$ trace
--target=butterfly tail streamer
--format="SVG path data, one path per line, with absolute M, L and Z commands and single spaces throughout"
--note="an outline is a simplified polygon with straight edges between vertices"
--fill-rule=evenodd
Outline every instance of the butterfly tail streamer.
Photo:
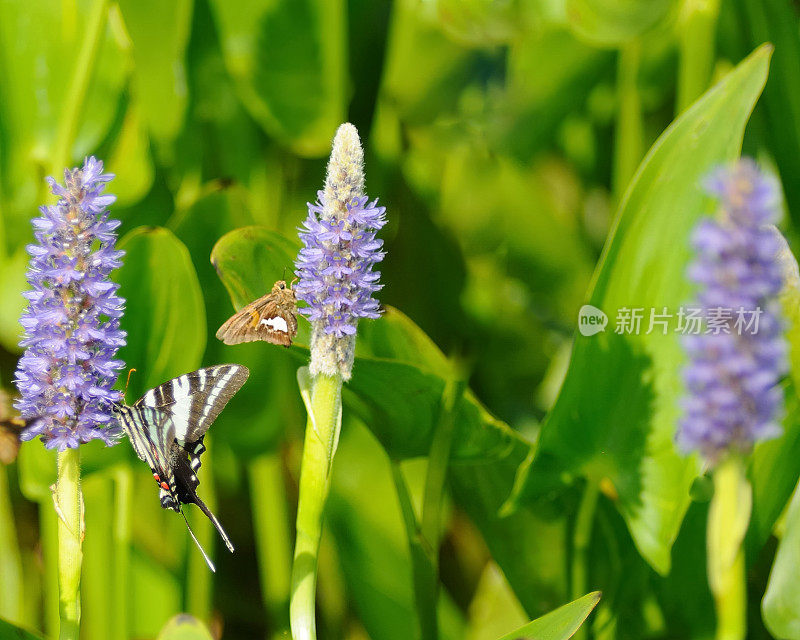
M 230 552 L 234 553 L 234 546 L 224 530 L 221 524 L 211 511 L 199 497 L 195 496 L 194 499 L 195 503 L 214 525 L 224 542 Z
M 189 532 L 192 538 L 201 552 L 211 571 L 216 572 L 215 566 L 205 551 L 192 529 L 187 519 L 183 510 L 181 508 L 180 512 L 185 522 Z

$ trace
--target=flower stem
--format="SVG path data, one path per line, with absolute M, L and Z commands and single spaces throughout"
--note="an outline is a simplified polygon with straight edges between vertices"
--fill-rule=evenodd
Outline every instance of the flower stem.
M 259 565 L 263 602 L 267 611 L 271 634 L 275 638 L 285 637 L 287 597 L 290 589 L 290 565 L 291 551 L 288 527 L 286 497 L 280 456 L 273 452 L 258 457 L 251 462 L 248 469 L 249 473 L 257 555 Z
M 185 610 L 198 619 L 206 622 L 210 621 L 212 610 L 213 586 L 212 577 L 205 560 L 192 543 L 187 540 L 186 553 L 187 553 L 186 566 L 187 577 L 185 595 Z M 216 532 L 210 520 L 202 515 L 199 509 L 192 508 L 186 515 L 197 538 L 212 560 L 215 558 Z M 210 454 L 215 450 L 210 444 L 213 437 L 206 433 L 204 443 L 207 448 L 203 461 L 203 469 L 205 478 L 204 501 L 211 510 L 215 512 L 217 504 L 214 477 L 214 456 Z
M 740 458 L 733 456 L 720 463 L 714 473 L 714 496 L 710 505 L 707 531 L 708 569 L 709 582 L 715 601 L 717 617 L 717 627 L 716 640 L 744 640 L 747 631 L 746 612 L 746 590 L 744 553 L 742 544 L 749 523 L 752 503 L 752 491 L 746 477 L 744 465 Z
M 80 587 L 82 556 L 83 518 L 83 500 L 80 485 L 80 452 L 78 448 L 70 449 L 58 453 L 58 473 L 54 496 L 55 509 L 58 515 L 59 573 L 59 602 L 60 624 L 59 640 L 75 640 L 79 639 L 80 615 Z
M 571 566 L 571 599 L 576 600 L 587 593 L 587 550 L 590 542 L 599 493 L 599 482 L 590 478 L 587 482 L 578 509 L 573 535 L 573 556 Z M 577 640 L 581 640 L 587 637 L 587 626 L 583 624 L 573 637 Z
M 78 55 L 61 116 L 51 159 L 52 163 L 50 171 L 50 175 L 56 175 L 63 167 L 71 165 L 71 150 L 79 130 L 80 118 L 97 57 L 97 53 L 103 38 L 108 10 L 109 0 L 95 0 Z
M 412 565 L 412 575 L 416 610 L 421 640 L 436 640 L 438 636 L 437 602 L 438 594 L 438 580 L 437 553 L 421 533 L 419 524 L 415 515 L 411 497 L 399 463 L 393 460 L 391 467 L 407 535 Z
M 113 598 L 112 603 L 112 617 L 115 622 L 112 626 L 113 640 L 123 640 L 128 637 L 128 619 L 129 595 L 128 591 L 130 559 L 132 473 L 130 467 L 126 464 L 122 464 L 114 472 L 115 497 L 114 502 L 114 523 L 113 530 L 114 566 Z
M 324 508 L 330 488 L 330 474 L 341 425 L 341 399 L 342 377 L 320 374 L 309 381 L 308 369 L 304 367 L 298 371 L 298 379 L 308 415 L 301 468 L 297 517 L 297 533 L 291 579 L 290 624 L 294 640 L 312 640 L 316 638 L 315 606 L 315 594 L 318 556 Z
M 614 193 L 616 200 L 620 201 L 644 154 L 644 126 L 638 82 L 642 45 L 637 38 L 623 46 L 618 55 L 617 87 L 619 106 L 620 104 L 617 120 L 614 159 Z
M 699 97 L 708 88 L 712 75 L 715 56 L 715 35 L 717 19 L 719 12 L 720 0 L 683 0 L 678 23 L 679 43 L 679 62 L 676 113 L 681 113 Z
M 16 533 L 16 529 L 13 510 L 8 489 L 8 477 L 6 467 L 0 465 L 0 550 L 0 573 L 3 577 L 3 587 L 0 591 L 0 617 L 17 624 L 22 624 L 27 622 L 24 618 L 23 596 L 24 592 L 23 583 L 22 561 Z

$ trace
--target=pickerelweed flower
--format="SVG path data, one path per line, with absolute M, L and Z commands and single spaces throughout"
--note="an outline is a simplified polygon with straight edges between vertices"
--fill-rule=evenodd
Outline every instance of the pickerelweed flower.
M 699 451 L 710 464 L 715 464 L 727 452 L 748 452 L 755 442 L 777 436 L 782 431 L 778 423 L 782 411 L 783 393 L 777 384 L 787 369 L 787 348 L 782 335 L 782 323 L 776 299 L 782 288 L 782 267 L 777 257 L 783 245 L 782 238 L 774 225 L 780 215 L 778 183 L 773 177 L 760 171 L 752 160 L 743 159 L 730 169 L 717 169 L 705 183 L 706 191 L 720 199 L 720 212 L 718 218 L 701 220 L 691 237 L 697 255 L 689 270 L 689 278 L 699 285 L 698 304 L 702 309 L 706 324 L 704 333 L 686 336 L 684 344 L 690 361 L 683 374 L 688 390 L 677 442 L 684 451 Z
M 24 441 L 39 435 L 47 448 L 74 448 L 96 438 L 113 445 L 117 430 L 110 411 L 110 404 L 120 399 L 120 393 L 112 390 L 123 363 L 114 358 L 118 348 L 125 344 L 125 333 L 118 328 L 125 301 L 115 294 L 119 286 L 108 279 L 112 269 L 119 267 L 123 252 L 115 250 L 116 230 L 120 223 L 108 218 L 106 207 L 115 201 L 115 196 L 103 193 L 105 185 L 115 176 L 103 173 L 103 163 L 90 156 L 81 168 L 66 170 L 64 187 L 48 177 L 52 193 L 59 198 L 55 205 L 41 207 L 41 216 L 33 220 L 36 243 L 27 246 L 31 258 L 26 278 L 32 289 L 24 294 L 30 303 L 19 321 L 26 332 L 20 344 L 26 350 L 19 362 L 15 381 L 21 396 L 15 406 L 30 424 L 21 436 Z
M 318 202 L 308 205 L 308 216 L 299 234 L 304 246 L 299 253 L 295 266 L 299 281 L 295 288 L 298 297 L 309 305 L 300 310 L 312 323 L 310 374 L 315 376 L 321 373 L 332 376 L 340 375 L 347 381 L 351 375 L 357 325 L 359 318 L 378 318 L 381 309 L 372 294 L 383 286 L 377 283 L 381 274 L 372 268 L 383 259 L 383 242 L 374 236 L 385 223 L 385 208 L 377 206 L 377 199 L 370 202 L 364 191 L 363 152 L 357 130 L 351 123 L 340 125 L 334 139 L 332 153 L 328 164 L 325 190 L 318 192 Z

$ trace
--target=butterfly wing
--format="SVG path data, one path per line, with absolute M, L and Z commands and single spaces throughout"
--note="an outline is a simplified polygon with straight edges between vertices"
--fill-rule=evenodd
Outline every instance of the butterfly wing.
M 137 456 L 149 465 L 160 490 L 160 500 L 162 508 L 182 512 L 181 503 L 195 503 L 211 521 L 229 549 L 233 553 L 233 545 L 216 517 L 197 495 L 196 490 L 199 484 L 192 456 L 181 447 L 176 439 L 175 424 L 168 410 L 163 410 L 142 404 L 129 407 L 123 406 L 117 410 L 118 422 L 129 438 Z M 186 521 L 190 533 L 206 559 L 211 569 L 216 570 Z M 199 468 L 199 453 L 196 458 Z M 202 435 L 199 442 L 202 446 Z
M 149 466 L 160 489 L 160 501 L 163 508 L 180 511 L 180 501 L 173 463 L 174 459 L 173 447 L 175 442 L 175 425 L 169 413 L 150 406 L 135 405 L 130 407 L 124 406 L 117 410 L 118 422 L 128 437 L 137 456 Z
M 141 406 L 152 407 L 169 413 L 175 426 L 175 439 L 191 455 L 195 456 L 199 465 L 199 455 L 203 452 L 202 439 L 208 429 L 228 402 L 238 391 L 249 376 L 249 370 L 242 365 L 226 364 L 202 369 L 176 377 L 146 392 L 133 406 Z
M 229 346 L 246 342 L 261 341 L 288 347 L 297 333 L 296 305 L 293 290 L 288 289 L 278 292 L 274 291 L 249 304 L 226 321 L 216 333 L 216 337 Z

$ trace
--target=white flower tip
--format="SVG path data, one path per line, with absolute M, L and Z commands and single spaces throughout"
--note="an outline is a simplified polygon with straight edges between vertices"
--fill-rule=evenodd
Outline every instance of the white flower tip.
M 334 137 L 332 151 L 328 165 L 325 193 L 326 202 L 332 204 L 334 209 L 340 209 L 353 198 L 362 196 L 364 189 L 364 155 L 359 135 L 355 126 L 349 123 L 340 125 Z

